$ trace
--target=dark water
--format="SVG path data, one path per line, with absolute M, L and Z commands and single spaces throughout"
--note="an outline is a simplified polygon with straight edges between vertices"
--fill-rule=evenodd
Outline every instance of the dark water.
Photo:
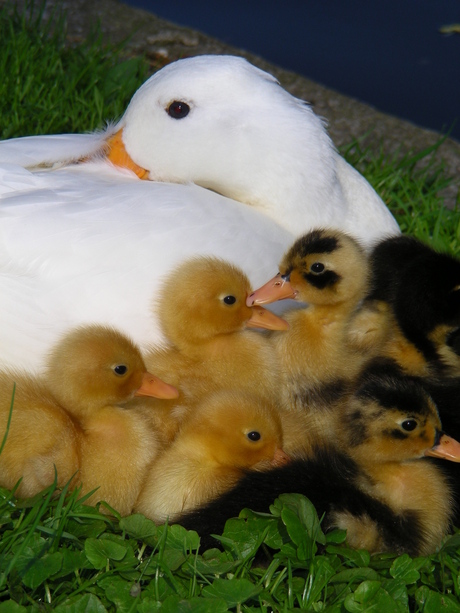
M 437 30 L 445 24 L 460 23 L 460 0 L 331 0 L 224 0 L 212 3 L 208 0 L 124 0 L 128 4 L 146 9 L 165 19 L 197 29 L 235 46 L 249 50 L 280 66 L 294 71 L 345 94 L 371 104 L 380 110 L 411 121 L 421 126 L 444 132 L 451 129 L 451 134 L 460 141 L 460 34 L 444 35 Z

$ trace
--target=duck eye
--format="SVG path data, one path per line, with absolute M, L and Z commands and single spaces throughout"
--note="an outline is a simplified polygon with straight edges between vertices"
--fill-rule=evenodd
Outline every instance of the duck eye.
M 256 431 L 252 431 L 247 434 L 247 438 L 252 441 L 258 441 L 261 439 L 261 435 L 260 432 Z
M 236 297 L 232 295 L 228 295 L 223 298 L 224 303 L 228 305 L 232 305 L 236 303 Z
M 127 366 L 123 364 L 120 364 L 113 367 L 113 369 L 114 373 L 120 376 L 125 375 L 128 370 L 128 368 Z
M 323 264 L 319 262 L 316 262 L 312 264 L 310 268 L 311 272 L 316 273 L 314 274 L 319 274 L 323 272 L 325 268 L 324 264 Z
M 404 430 L 409 431 L 413 431 L 417 426 L 417 421 L 414 419 L 405 419 L 401 424 L 401 426 Z
M 167 112 L 169 116 L 175 119 L 179 119 L 183 118 L 187 116 L 190 110 L 190 108 L 188 104 L 184 102 L 180 101 L 174 101 L 168 106 Z

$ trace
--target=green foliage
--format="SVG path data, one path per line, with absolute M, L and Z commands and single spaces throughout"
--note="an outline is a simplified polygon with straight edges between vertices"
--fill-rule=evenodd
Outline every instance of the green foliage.
M 460 256 L 460 199 L 457 195 L 457 207 L 452 210 L 444 206 L 442 192 L 452 183 L 452 179 L 447 176 L 443 163 L 436 155 L 443 140 L 442 138 L 437 144 L 420 152 L 414 152 L 403 155 L 397 153 L 391 156 L 386 155 L 381 151 L 377 156 L 368 149 L 363 150 L 357 140 L 341 151 L 347 160 L 365 176 L 385 202 L 395 217 L 403 233 L 412 235 L 438 250 Z
M 386 554 L 371 556 L 368 552 L 352 550 L 343 545 L 344 535 L 342 530 L 324 534 L 313 505 L 302 495 L 284 494 L 274 501 L 269 514 L 259 514 L 245 509 L 238 518 L 228 521 L 222 537 L 223 550 L 200 551 L 198 535 L 179 526 L 157 526 L 140 514 L 117 520 L 79 502 L 77 492 L 57 491 L 53 485 L 33 500 L 19 502 L 7 490 L 0 490 L 0 515 L 2 527 L 0 546 L 0 613 L 47 611 L 70 612 L 175 612 L 218 613 L 228 611 L 344 611 L 357 612 L 460 611 L 459 592 L 460 534 L 449 537 L 438 554 L 427 558 L 414 558 Z M 254 536 L 242 554 L 242 544 L 247 542 L 248 530 Z

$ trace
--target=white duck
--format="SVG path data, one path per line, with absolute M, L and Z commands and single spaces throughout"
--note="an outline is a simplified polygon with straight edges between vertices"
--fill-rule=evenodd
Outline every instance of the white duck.
M 129 335 L 142 347 L 162 340 L 150 306 L 160 279 L 180 261 L 198 253 L 224 258 L 245 270 L 254 286 L 260 285 L 277 267 L 277 263 L 294 238 L 316 226 L 342 228 L 369 246 L 382 237 L 400 232 L 387 208 L 364 178 L 338 155 L 322 123 L 307 104 L 284 91 L 272 76 L 234 56 L 202 56 L 176 61 L 155 74 L 136 93 L 119 123 L 98 134 L 26 137 L 0 142 L 0 365 L 35 367 L 59 336 L 72 327 L 90 322 L 115 326 Z

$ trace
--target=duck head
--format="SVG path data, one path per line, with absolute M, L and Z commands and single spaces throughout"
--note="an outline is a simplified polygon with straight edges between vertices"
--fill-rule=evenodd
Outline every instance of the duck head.
M 222 391 L 208 396 L 192 417 L 187 421 L 184 429 L 209 463 L 230 468 L 261 470 L 265 470 L 288 463 L 289 458 L 282 449 L 282 429 L 279 415 L 275 407 L 253 395 L 239 392 Z
M 298 220 L 291 217 L 290 209 L 298 211 L 298 202 L 314 201 L 319 191 L 325 190 L 330 197 L 339 197 L 340 190 L 336 176 L 334 147 L 321 121 L 306 103 L 294 97 L 282 88 L 274 77 L 239 57 L 210 55 L 183 59 L 168 65 L 149 78 L 134 95 L 120 122 L 109 130 L 106 137 L 107 156 L 115 165 L 128 167 L 141 178 L 176 183 L 194 183 L 246 204 L 261 206 L 269 216 L 274 204 L 282 203 L 285 227 L 298 234 Z M 286 182 L 286 176 L 293 178 Z
M 218 258 L 201 257 L 188 260 L 181 265 L 169 276 L 164 285 L 158 308 L 163 331 L 173 344 L 180 348 L 206 342 L 218 336 L 231 334 L 249 327 L 281 330 L 289 328 L 287 322 L 261 307 L 252 308 L 246 305 L 246 299 L 251 290 L 249 280 L 240 269 Z
M 160 398 L 174 398 L 178 396 L 178 391 L 148 372 L 138 349 L 128 338 L 113 329 L 103 326 L 94 325 L 78 328 L 66 335 L 51 353 L 46 370 L 45 379 L 50 391 L 64 408 L 77 417 L 106 406 L 123 404 L 135 396 L 148 396 Z
M 460 463 L 460 443 L 443 433 L 439 416 L 434 402 L 417 379 L 405 376 L 396 364 L 386 360 L 376 360 L 368 366 L 361 375 L 357 389 L 347 403 L 343 418 L 343 438 L 350 453 L 358 462 L 367 463 L 402 462 L 429 456 L 442 458 Z
M 247 305 L 258 305 L 270 303 L 282 299 L 289 298 L 316 305 L 332 305 L 359 299 L 366 291 L 369 270 L 367 258 L 363 250 L 355 240 L 340 231 L 317 229 L 298 239 L 283 257 L 279 266 L 279 273 L 262 287 L 250 294 L 247 301 Z

